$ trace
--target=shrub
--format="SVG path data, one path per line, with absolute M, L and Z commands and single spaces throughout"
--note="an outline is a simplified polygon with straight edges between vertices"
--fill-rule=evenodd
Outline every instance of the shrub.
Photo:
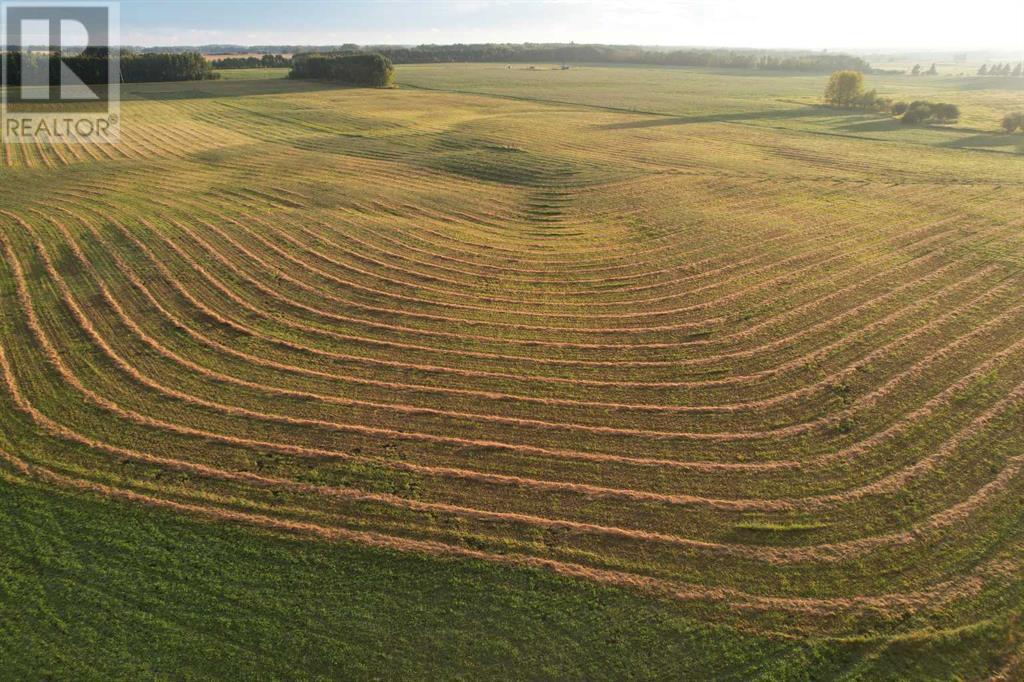
M 957 105 L 946 103 L 937 103 L 932 106 L 933 117 L 939 122 L 954 122 L 958 120 L 960 116 L 960 111 Z
M 932 113 L 930 103 L 926 101 L 912 101 L 900 120 L 906 124 L 917 124 L 922 123 L 931 117 Z
M 908 108 L 908 104 L 903 101 L 899 101 L 892 104 L 891 110 L 894 115 L 901 116 L 906 112 Z
M 382 87 L 392 84 L 394 69 L 390 60 L 379 54 L 305 53 L 293 56 L 290 77 L 324 80 L 351 85 L 374 87 Z
M 902 115 L 901 121 L 906 124 L 949 123 L 959 119 L 960 111 L 957 105 L 946 103 L 937 103 L 919 100 L 910 103 Z
M 878 107 L 879 99 L 876 90 L 873 89 L 863 93 L 853 102 L 853 105 L 859 108 L 870 109 Z
M 1001 123 L 1004 130 L 1008 133 L 1012 133 L 1019 129 L 1024 130 L 1024 112 L 1019 111 L 1006 114 Z

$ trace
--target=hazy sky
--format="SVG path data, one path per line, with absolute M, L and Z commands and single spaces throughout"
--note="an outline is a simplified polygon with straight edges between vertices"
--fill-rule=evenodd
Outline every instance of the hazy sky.
M 647 2 L 616 0 L 382 0 L 121 0 L 122 42 L 137 45 L 172 45 L 214 43 L 261 44 L 302 44 L 379 43 L 402 44 L 473 42 L 582 42 L 753 47 L 846 48 L 1024 49 L 1024 3 L 1019 0 L 985 0 L 976 4 L 943 0 L 656 0 Z

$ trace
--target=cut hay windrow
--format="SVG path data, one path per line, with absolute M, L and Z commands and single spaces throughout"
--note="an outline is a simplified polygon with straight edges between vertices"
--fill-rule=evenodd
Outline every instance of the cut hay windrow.
M 955 267 L 956 263 L 952 262 L 928 273 L 925 277 L 912 280 L 854 308 L 816 324 L 810 328 L 805 327 L 795 334 L 774 340 L 769 344 L 746 350 L 692 359 L 673 361 L 589 361 L 543 358 L 532 358 L 528 356 L 473 352 L 456 349 L 436 349 L 432 347 L 401 344 L 360 337 L 332 334 L 338 338 L 351 338 L 368 342 L 383 343 L 390 346 L 420 350 L 435 350 L 474 357 L 483 357 L 550 364 L 563 364 L 607 366 L 686 366 L 716 362 L 725 358 L 748 357 L 773 347 L 790 343 L 795 339 L 862 312 L 873 305 L 877 305 L 901 291 L 921 282 L 927 282 Z M 768 320 L 754 325 L 742 333 L 730 335 L 736 338 L 747 335 L 757 327 L 765 326 L 774 320 Z M 943 251 L 931 251 L 913 261 L 940 256 Z M 820 299 L 803 307 L 820 304 Z M 927 301 L 918 301 L 916 305 L 922 305 Z M 692 345 L 702 343 L 696 340 Z M 667 346 L 672 344 L 658 344 Z
M 726 383 L 750 381 L 758 377 L 736 377 L 730 380 L 694 382 L 690 381 L 660 382 L 636 382 L 591 380 L 531 375 L 528 380 L 539 382 L 599 386 L 613 386 L 657 388 L 688 388 Z M 473 376 L 512 379 L 518 379 L 523 375 L 511 375 L 498 372 L 488 372 L 433 365 L 404 363 L 405 367 L 422 371 L 446 372 L 463 376 Z M 256 309 L 227 288 L 198 264 L 192 263 L 192 267 L 234 303 L 257 315 L 269 317 L 268 313 Z M 369 357 L 362 357 L 316 349 L 309 349 L 314 353 L 343 360 L 348 360 L 395 366 L 403 366 L 403 364 Z M 332 332 L 324 330 L 304 324 L 293 322 L 288 325 L 303 332 L 333 336 Z M 171 241 L 164 239 L 165 244 L 184 258 L 184 252 Z M 336 315 L 322 311 L 315 311 L 300 303 L 295 306 L 332 317 Z M 258 285 L 261 291 L 270 296 L 274 293 L 269 288 Z M 245 333 L 250 333 L 248 329 L 235 323 L 229 323 Z M 383 325 L 398 330 L 403 330 L 390 325 Z M 284 322 L 279 318 L 274 318 L 279 322 Z M 470 334 L 463 337 L 471 338 Z
M 461 417 L 489 421 L 501 421 L 518 425 L 582 430 L 620 435 L 650 436 L 660 438 L 687 436 L 691 434 L 596 427 L 579 424 L 559 424 L 535 420 L 505 418 L 493 415 L 479 414 L 460 414 L 455 412 L 399 405 L 369 404 L 373 407 L 410 412 L 422 412 L 451 417 Z M 112 350 L 93 328 L 86 330 L 116 363 L 132 373 L 133 377 L 150 388 L 173 397 L 222 410 L 235 411 L 241 409 L 198 400 L 163 387 L 138 373 Z M 601 461 L 615 461 L 626 463 L 666 466 L 696 466 L 700 464 L 714 467 L 714 463 L 686 463 L 663 460 L 646 460 L 634 458 L 624 458 L 590 453 L 537 450 L 541 453 Z M 282 420 L 291 423 L 303 423 L 331 428 L 358 428 L 353 425 L 307 420 L 297 420 L 279 415 L 259 415 L 242 411 L 252 417 Z M 75 311 L 76 317 L 82 319 L 79 305 L 71 300 L 69 291 L 50 263 L 48 257 L 44 256 L 48 270 L 55 279 L 65 298 L 65 303 Z M 188 369 L 209 376 L 219 381 L 231 380 L 223 375 L 207 370 L 188 362 Z M 101 284 L 101 290 L 105 299 L 116 309 L 122 319 L 129 325 L 133 324 L 123 313 L 106 288 Z M 88 268 L 87 261 L 63 226 L 59 226 L 82 264 Z M 483 447 L 513 447 L 504 443 L 477 441 L 451 441 Z M 182 362 L 179 358 L 149 338 L 148 343 L 160 352 Z M 863 398 L 864 402 L 875 401 L 882 394 L 880 390 Z M 332 401 L 341 404 L 360 404 L 356 401 L 336 398 Z M 769 467 L 790 466 L 796 463 L 772 462 Z M 390 433 L 395 437 L 412 437 L 412 434 Z M 918 371 L 915 365 L 907 370 L 907 374 Z M 884 347 L 875 351 L 880 354 L 889 351 Z M 986 329 L 981 327 L 971 333 L 978 334 Z M 424 434 L 416 434 L 416 438 L 429 438 Z M 903 374 L 891 379 L 889 386 Z M 310 394 L 301 394 L 301 397 L 315 397 Z M 251 383 L 252 388 L 263 388 Z M 869 355 L 863 362 L 871 360 Z M 990 292 L 984 296 L 990 296 L 994 292 Z M 922 327 L 921 333 L 928 330 Z
M 723 464 L 707 463 L 708 468 L 744 468 L 748 466 L 756 468 L 775 468 L 779 466 L 785 466 L 785 463 L 773 462 L 761 465 L 754 464 L 748 465 L 727 463 Z M 861 452 L 865 449 L 863 442 L 836 454 L 828 459 L 849 456 L 856 452 Z M 962 388 L 968 380 L 963 378 L 957 385 L 946 390 L 938 398 L 947 397 L 954 393 L 954 389 Z M 886 430 L 885 435 L 890 435 L 901 430 L 905 430 L 907 425 L 898 423 Z M 972 373 L 975 377 L 994 363 L 993 362 L 998 356 L 984 366 Z M 934 399 L 927 404 L 929 408 L 934 407 L 939 401 Z M 870 440 L 877 444 L 881 438 L 873 437 Z M 702 463 L 692 463 L 692 466 L 700 466 Z M 921 410 L 917 414 L 922 414 Z
M 274 530 L 315 535 L 330 540 L 356 542 L 393 550 L 473 559 L 550 570 L 560 574 L 623 587 L 638 589 L 681 601 L 699 600 L 730 603 L 735 609 L 784 610 L 824 616 L 840 611 L 854 611 L 873 610 L 888 613 L 913 612 L 934 604 L 968 596 L 980 590 L 983 583 L 980 577 L 973 576 L 959 583 L 944 583 L 924 592 L 822 599 L 818 598 L 770 597 L 746 594 L 733 590 L 704 588 L 697 585 L 679 585 L 648 577 L 610 571 L 534 557 L 511 555 L 496 555 L 481 551 L 434 542 L 409 540 L 380 534 L 325 527 L 205 506 L 174 502 L 98 484 L 69 478 L 43 468 L 27 465 L 5 452 L 0 451 L 0 457 L 32 475 L 45 478 L 65 486 L 92 490 L 106 496 L 117 497 L 140 504 L 162 507 L 178 511 L 259 526 Z
M 1005 398 L 974 420 L 938 451 L 913 466 L 866 487 L 847 490 L 840 494 L 796 499 L 774 500 L 734 500 L 699 498 L 691 496 L 665 496 L 639 491 L 603 489 L 605 494 L 681 503 L 684 499 L 693 504 L 705 504 L 716 508 L 735 509 L 806 509 L 843 502 L 892 489 L 909 477 L 928 468 L 936 461 L 949 456 L 961 442 L 985 427 L 992 418 L 1019 400 L 1024 393 L 1023 383 Z M 136 423 L 170 431 L 250 447 L 271 449 L 306 456 L 318 456 L 352 458 L 349 454 L 274 442 L 263 442 L 219 434 L 169 423 L 126 410 L 85 387 L 66 366 L 40 326 L 29 300 L 20 267 L 10 251 L 5 239 L 0 239 L 8 253 L 19 287 L 19 295 L 28 315 L 29 324 L 49 359 L 67 383 L 74 387 L 88 399 L 104 409 Z M 107 352 L 113 354 L 84 317 L 76 303 L 67 300 L 79 322 Z M 37 241 L 43 261 L 58 287 L 66 294 L 66 285 L 57 277 L 49 258 Z M 207 403 L 207 405 L 261 419 L 269 416 Z M 137 380 L 147 382 L 136 370 L 121 361 L 121 368 Z M 567 485 L 549 481 L 525 481 L 521 484 L 557 487 Z M 1023 339 L 993 358 L 997 358 L 1024 347 Z M 564 489 L 579 490 L 599 490 L 595 487 L 570 485 Z M 195 402 L 200 401 L 176 391 L 174 397 Z M 283 421 L 300 424 L 305 421 L 279 417 Z M 422 466 L 421 471 L 440 470 Z M 155 383 L 148 382 L 151 388 L 160 388 Z

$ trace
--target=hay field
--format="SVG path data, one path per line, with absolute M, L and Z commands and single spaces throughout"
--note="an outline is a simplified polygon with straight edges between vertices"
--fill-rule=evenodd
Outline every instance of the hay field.
M 122 142 L 116 146 L 3 146 L 0 194 L 0 468 L 10 555 L 1 594 L 36 604 L 38 622 L 2 609 L 0 622 L 43 654 L 68 645 L 95 646 L 95 631 L 48 626 L 64 580 L 84 587 L 105 611 L 140 623 L 113 635 L 122 644 L 162 619 L 175 623 L 173 652 L 217 649 L 197 675 L 233 659 L 274 662 L 280 674 L 338 674 L 366 656 L 364 674 L 425 675 L 446 659 L 465 671 L 499 676 L 602 675 L 879 679 L 1020 674 L 1024 563 L 1024 161 L 1004 143 L 987 150 L 945 145 L 912 130 L 851 137 L 771 95 L 738 104 L 728 93 L 745 85 L 711 73 L 698 103 L 677 88 L 658 90 L 662 69 L 602 71 L 599 81 L 573 89 L 575 101 L 515 80 L 495 94 L 471 93 L 483 67 L 403 68 L 400 88 L 373 92 L 270 79 L 125 86 Z M 326 628 L 332 615 L 295 615 L 319 598 L 286 596 L 313 565 L 345 581 L 361 571 L 370 594 L 409 574 L 408 599 L 391 604 L 400 634 L 380 635 L 380 615 L 349 631 Z M 145 582 L 168 583 L 227 614 L 256 612 L 225 647 L 171 599 L 151 604 L 125 571 Z M 54 671 L 125 671 L 143 660 L 126 645 L 121 659 L 59 658 Z M 283 651 L 271 638 L 285 615 L 314 634 Z M 122 591 L 107 593 L 84 577 L 99 562 Z M 24 579 L 29 546 L 54 560 Z M 463 610 L 432 640 L 413 630 Z M 92 528 L 68 535 L 31 521 L 42 509 L 59 527 Z M 294 579 L 267 593 L 262 577 L 280 570 Z M 166 529 L 151 536 L 133 532 L 137 522 Z M 287 546 L 296 565 L 270 564 Z M 340 645 L 349 653 L 325 660 L 316 654 Z M 541 617 L 564 598 L 577 608 Z M 767 86 L 781 93 L 791 78 L 780 76 Z M 135 548 L 122 565 L 114 548 Z

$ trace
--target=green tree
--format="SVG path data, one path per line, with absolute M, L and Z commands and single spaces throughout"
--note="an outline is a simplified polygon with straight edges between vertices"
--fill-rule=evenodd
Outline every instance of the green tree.
M 920 64 L 914 64 L 916 65 L 912 68 L 911 73 L 913 76 L 918 76 L 921 72 L 921 68 Z
M 918 100 L 910 103 L 901 117 L 901 122 L 908 124 L 948 123 L 958 121 L 960 114 L 959 107 L 955 104 Z
M 1012 112 L 1005 115 L 1001 123 L 1004 130 L 1008 133 L 1013 133 L 1019 128 L 1024 129 L 1024 112 L 1019 111 L 1017 112 Z
M 988 75 L 989 72 L 987 64 L 982 64 L 982 65 L 978 70 L 977 75 L 983 76 Z
M 834 71 L 830 77 L 826 88 L 824 97 L 825 101 L 833 105 L 846 107 L 856 103 L 863 94 L 863 76 L 861 72 L 850 70 Z
M 924 101 L 915 101 L 911 102 L 901 119 L 901 123 L 912 125 L 923 123 L 927 121 L 932 115 L 931 103 Z
M 872 109 L 879 106 L 880 100 L 875 89 L 862 93 L 853 103 L 857 108 Z
M 937 67 L 935 63 L 932 63 L 930 67 L 926 73 L 926 75 L 930 75 L 932 76 L 937 75 Z
M 944 103 L 937 103 L 932 106 L 932 115 L 935 120 L 939 122 L 956 122 L 960 116 L 960 111 L 958 106 L 954 104 Z
M 908 104 L 903 101 L 898 101 L 893 104 L 891 108 L 892 113 L 897 116 L 901 116 L 906 112 L 908 108 Z

